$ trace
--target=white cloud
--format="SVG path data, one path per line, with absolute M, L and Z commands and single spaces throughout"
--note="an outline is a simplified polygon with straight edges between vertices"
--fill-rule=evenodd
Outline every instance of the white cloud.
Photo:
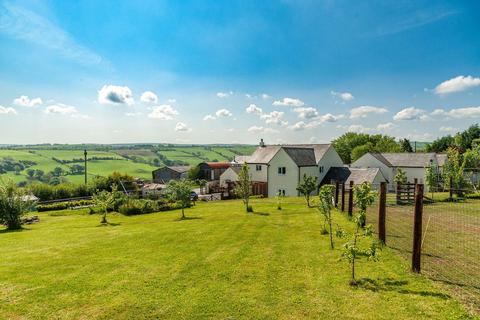
M 251 133 L 278 133 L 278 130 L 277 130 L 271 128 L 260 126 L 252 126 L 246 130 Z
M 307 128 L 307 124 L 303 121 L 300 121 L 288 127 L 290 129 L 295 131 L 299 131 L 303 130 Z
M 326 122 L 335 122 L 344 117 L 343 115 L 335 115 L 328 113 L 324 115 L 318 115 L 315 117 L 309 122 L 300 121 L 288 127 L 288 128 L 292 130 L 297 131 L 308 129 L 312 129 L 317 127 L 325 123 Z
M 232 116 L 232 113 L 227 109 L 224 108 L 222 109 L 217 110 L 215 114 L 218 118 L 223 117 L 228 117 Z
M 342 100 L 347 102 L 353 100 L 354 98 L 354 97 L 351 93 L 347 92 L 339 92 L 331 91 L 331 94 L 332 96 L 340 98 Z
M 175 103 L 178 101 L 174 98 L 171 98 L 166 101 L 169 103 Z
M 263 114 L 263 110 L 259 107 L 254 104 L 250 104 L 246 109 L 246 112 L 250 114 L 254 114 L 260 116 Z
M 453 133 L 457 132 L 458 130 L 452 127 L 448 126 L 443 126 L 439 128 L 439 131 Z
M 328 113 L 327 114 L 319 116 L 318 119 L 321 123 L 328 122 L 336 122 L 340 119 L 344 118 L 344 115 L 335 115 Z
M 131 117 L 135 117 L 143 115 L 143 113 L 139 112 L 129 112 L 124 114 L 126 115 L 124 116 Z
M 275 106 L 283 106 L 296 107 L 300 107 L 304 106 L 304 102 L 298 99 L 286 97 L 281 100 L 277 100 L 272 103 Z
M 271 98 L 271 96 L 267 95 L 269 94 L 264 93 L 261 95 L 262 99 L 266 100 Z
M 13 100 L 13 103 L 16 105 L 26 107 L 34 107 L 42 104 L 43 103 L 42 99 L 38 97 L 36 98 L 31 99 L 27 96 L 23 95 Z
M 226 98 L 232 95 L 233 95 L 233 91 L 228 91 L 230 92 L 217 92 L 216 95 L 217 97 L 222 98 Z
M 180 132 L 188 132 L 192 131 L 192 129 L 188 127 L 185 123 L 181 122 L 178 122 L 175 127 L 175 131 Z
M 405 120 L 423 120 L 427 118 L 425 114 L 426 111 L 422 109 L 411 107 L 402 110 L 397 113 L 393 118 L 393 119 L 398 121 Z
M 44 111 L 44 113 L 49 114 L 56 114 L 69 115 L 74 114 L 78 112 L 76 108 L 73 106 L 66 105 L 61 103 L 56 103 L 58 104 L 49 105 Z
M 61 55 L 67 58 L 83 64 L 98 64 L 103 60 L 99 55 L 87 48 L 76 42 L 72 36 L 53 22 L 34 12 L 8 2 L 3 2 L 0 11 L 0 32 L 8 35 L 14 38 L 23 40 L 49 49 L 57 52 Z
M 394 123 L 390 122 L 386 123 L 378 124 L 376 128 L 380 131 L 388 131 L 392 129 L 397 126 Z
M 102 104 L 123 104 L 132 105 L 134 102 L 131 90 L 127 86 L 104 85 L 98 93 L 98 102 Z
M 298 117 L 301 119 L 309 119 L 314 118 L 318 116 L 318 110 L 312 107 L 298 107 L 293 109 L 294 112 L 298 113 Z
M 451 93 L 463 91 L 467 90 L 476 86 L 480 86 L 480 78 L 475 78 L 471 76 L 458 76 L 443 82 L 436 86 L 435 90 L 433 91 L 437 94 L 443 95 Z
M 150 91 L 147 91 L 143 92 L 140 98 L 140 101 L 146 103 L 156 103 L 158 102 L 158 98 L 156 94 Z
M 431 115 L 436 116 L 444 116 L 452 118 L 459 118 L 457 119 L 466 118 L 475 118 L 480 117 L 480 106 L 478 107 L 473 107 L 457 108 L 446 111 L 443 109 L 437 109 L 432 112 Z
M 286 126 L 288 123 L 287 121 L 283 121 L 284 112 L 276 111 L 272 111 L 272 112 L 264 114 L 261 115 L 260 118 L 265 121 L 266 124 L 274 124 Z
M 364 118 L 368 116 L 370 114 L 382 114 L 387 112 L 389 111 L 385 108 L 372 106 L 359 106 L 361 107 L 357 107 L 350 110 L 350 117 L 351 119 L 358 118 Z
M 347 131 L 351 132 L 364 133 L 372 131 L 372 129 L 358 124 L 353 124 L 355 125 L 350 125 L 347 129 Z
M 0 115 L 5 114 L 9 114 L 16 115 L 17 113 L 15 109 L 10 107 L 6 107 L 0 106 Z
M 171 120 L 180 113 L 176 110 L 170 105 L 159 105 L 161 106 L 157 106 L 153 107 L 152 112 L 147 116 L 150 118 L 158 119 L 163 120 Z
M 209 115 L 204 116 L 203 119 L 204 121 L 211 120 L 215 120 L 216 118 L 216 117 L 209 114 Z

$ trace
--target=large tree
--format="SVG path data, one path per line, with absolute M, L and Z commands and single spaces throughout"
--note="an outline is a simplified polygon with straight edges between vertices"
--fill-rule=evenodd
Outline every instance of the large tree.
M 410 153 L 414 151 L 411 145 L 411 144 L 410 140 L 405 138 L 406 139 L 402 139 L 399 141 L 401 149 L 402 152 L 406 152 Z

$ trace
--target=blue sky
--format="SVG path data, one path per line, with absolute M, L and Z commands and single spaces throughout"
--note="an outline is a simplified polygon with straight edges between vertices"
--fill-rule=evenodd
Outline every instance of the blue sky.
M 269 143 L 296 142 L 326 142 L 347 131 L 388 134 L 427 142 L 438 136 L 462 130 L 480 119 L 480 2 L 474 1 L 244 1 L 0 1 L 0 143 L 82 143 L 161 142 L 184 143 L 256 143 L 261 136 Z

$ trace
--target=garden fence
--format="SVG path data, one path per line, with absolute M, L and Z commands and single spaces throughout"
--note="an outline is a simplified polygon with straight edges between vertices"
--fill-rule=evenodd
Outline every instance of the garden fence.
M 373 184 L 373 188 L 378 191 L 377 200 L 367 213 L 367 224 L 371 224 L 377 236 L 390 248 L 406 261 L 412 264 L 412 270 L 423 274 L 446 287 L 450 294 L 460 300 L 473 313 L 480 313 L 480 200 L 476 188 L 460 189 L 444 189 L 440 192 L 423 191 L 424 186 L 420 184 L 415 186 L 417 194 L 419 187 L 421 194 L 415 197 L 416 201 L 397 202 L 397 193 L 385 193 L 382 200 L 381 184 Z M 349 215 L 349 209 L 354 215 L 356 210 L 354 201 L 348 201 L 352 195 L 352 185 L 348 184 L 335 183 L 339 196 L 335 198 L 338 209 Z M 415 221 L 415 213 L 420 220 Z

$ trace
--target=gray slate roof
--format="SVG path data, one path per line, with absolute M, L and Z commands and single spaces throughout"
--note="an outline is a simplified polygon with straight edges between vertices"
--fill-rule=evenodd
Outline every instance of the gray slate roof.
M 317 164 L 316 161 L 314 150 L 313 148 L 309 148 L 287 147 L 282 147 L 283 149 L 290 157 L 299 167 L 306 166 L 314 166 Z
M 304 149 L 313 150 L 314 160 L 315 158 L 315 164 L 319 162 L 323 157 L 331 145 L 329 144 L 298 144 L 296 145 L 269 145 L 262 147 L 257 148 L 255 152 L 248 158 L 247 162 L 254 164 L 256 163 L 261 164 L 268 164 L 275 155 L 281 148 L 286 149 Z M 308 155 L 309 159 L 307 161 L 303 160 L 299 161 L 299 163 L 311 163 L 310 155 Z M 308 151 L 303 153 L 302 158 L 307 156 L 305 155 L 312 151 Z
M 170 169 L 179 173 L 183 173 L 189 171 L 191 168 L 191 166 L 166 166 L 166 168 Z M 162 169 L 161 167 L 160 169 Z
M 371 153 L 373 156 L 386 165 L 390 167 L 402 167 L 423 168 L 429 166 L 431 161 L 434 161 L 438 159 L 437 154 L 433 153 Z M 439 165 L 441 165 L 445 162 L 443 158 L 443 163 Z
M 348 184 L 351 180 L 356 184 L 360 184 L 366 182 L 373 183 L 375 178 L 378 174 L 382 175 L 384 181 L 386 181 L 381 172 L 378 168 L 359 168 L 337 167 L 331 167 L 323 179 L 321 184 L 329 183 L 333 180 L 338 181 L 342 183 L 344 182 Z
M 240 164 L 242 164 L 249 161 L 250 156 L 246 155 L 235 155 L 234 158 L 234 162 Z

